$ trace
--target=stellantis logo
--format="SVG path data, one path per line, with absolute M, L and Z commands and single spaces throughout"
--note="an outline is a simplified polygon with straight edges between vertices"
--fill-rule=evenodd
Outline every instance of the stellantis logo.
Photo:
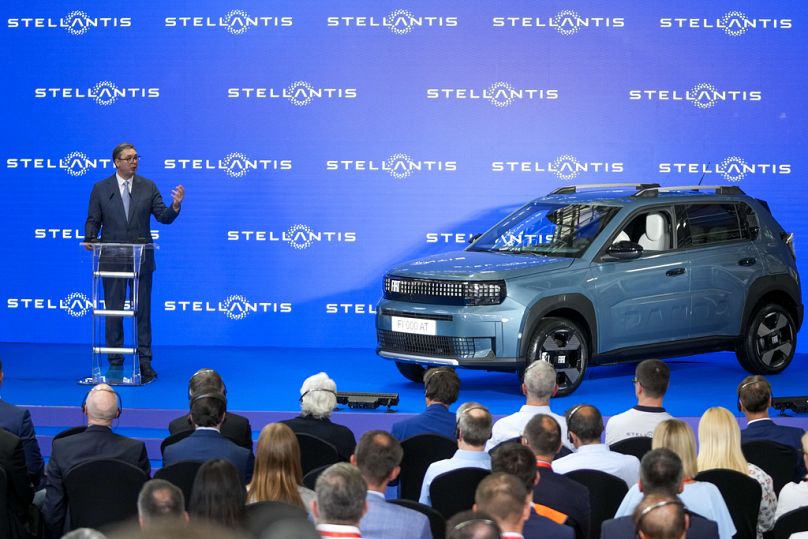
M 7 21 L 8 28 L 62 28 L 72 35 L 77 36 L 85 35 L 90 29 L 100 27 L 105 28 L 112 27 L 127 28 L 132 26 L 132 20 L 128 17 L 90 17 L 85 11 L 72 11 L 61 19 L 43 18 L 9 18 Z
M 477 100 L 481 99 L 489 101 L 494 106 L 500 108 L 508 107 L 516 100 L 553 100 L 558 99 L 559 92 L 555 89 L 518 89 L 506 81 L 497 81 L 487 88 L 481 90 L 474 88 L 427 88 L 427 99 L 466 99 Z
M 79 292 L 72 292 L 62 299 L 55 301 L 49 298 L 7 298 L 7 309 L 14 309 L 55 310 L 62 310 L 68 315 L 75 318 L 79 318 L 84 316 L 94 308 L 93 303 L 86 294 Z
M 166 17 L 164 23 L 166 27 L 220 27 L 224 28 L 233 35 L 242 35 L 254 27 L 290 27 L 294 25 L 293 17 L 287 16 L 280 17 L 276 16 L 252 16 L 240 9 L 235 9 L 230 11 L 223 17 L 216 18 L 206 17 Z
M 624 162 L 599 162 L 593 161 L 581 162 L 574 156 L 565 154 L 560 156 L 551 162 L 527 161 L 493 161 L 491 167 L 492 172 L 540 173 L 553 173 L 559 180 L 568 181 L 576 178 L 582 173 L 594 172 L 599 174 L 610 173 L 618 174 L 624 172 Z
M 327 18 L 327 27 L 375 27 L 386 28 L 396 35 L 408 35 L 414 28 L 430 27 L 458 27 L 458 18 L 453 16 L 446 17 L 440 16 L 417 16 L 405 9 L 396 9 L 386 16 L 380 19 L 364 16 L 333 16 Z
M 331 88 L 317 87 L 306 81 L 299 80 L 282 89 L 270 88 L 228 88 L 227 93 L 228 98 L 288 99 L 294 105 L 300 107 L 309 105 L 316 99 L 353 99 L 357 97 L 357 90 L 353 88 Z
M 227 230 L 227 241 L 286 242 L 295 250 L 303 250 L 307 249 L 317 242 L 338 243 L 352 243 L 357 241 L 356 231 L 344 232 L 340 231 L 316 232 L 308 225 L 300 224 L 295 224 L 286 231 L 279 234 L 274 231 L 252 230 Z
M 790 163 L 748 163 L 742 157 L 735 155 L 730 155 L 717 164 L 682 162 L 665 162 L 658 165 L 659 172 L 663 174 L 685 174 L 704 175 L 717 174 L 730 182 L 739 182 L 748 175 L 790 175 L 792 167 Z
M 326 171 L 358 171 L 385 172 L 394 178 L 400 180 L 411 176 L 414 172 L 425 171 L 453 172 L 457 170 L 457 161 L 415 160 L 410 155 L 403 153 L 394 153 L 385 160 L 381 161 L 367 160 L 326 160 Z
M 610 18 L 606 17 L 583 17 L 573 10 L 562 10 L 553 17 L 546 18 L 536 17 L 492 17 L 492 27 L 520 27 L 553 28 L 563 36 L 571 36 L 577 33 L 583 28 L 621 28 L 625 26 L 625 19 L 621 17 Z
M 744 12 L 732 10 L 717 19 L 697 18 L 676 18 L 668 17 L 660 19 L 660 27 L 667 29 L 671 28 L 680 29 L 717 29 L 732 37 L 738 37 L 744 35 L 749 29 L 792 29 L 792 19 L 760 18 L 750 19 Z
M 82 152 L 75 151 L 70 153 L 61 159 L 54 159 L 41 157 L 25 158 L 7 158 L 6 163 L 6 169 L 60 169 L 71 176 L 78 177 L 83 176 L 92 170 L 112 168 L 112 160 L 109 158 L 98 158 L 92 159 Z
M 284 302 L 250 301 L 245 296 L 238 294 L 231 294 L 222 301 L 214 302 L 198 300 L 168 300 L 164 302 L 164 311 L 169 312 L 218 312 L 232 320 L 241 320 L 254 313 L 280 313 L 284 314 L 292 312 L 292 303 Z
M 689 90 L 682 92 L 678 90 L 663 90 L 657 89 L 635 90 L 629 90 L 629 100 L 667 101 L 690 101 L 695 107 L 703 110 L 711 108 L 720 102 L 755 102 L 763 100 L 763 93 L 759 90 L 720 90 L 710 83 L 699 83 Z
M 284 170 L 292 170 L 292 160 L 264 159 L 251 159 L 241 152 L 231 152 L 221 160 L 195 159 L 182 158 L 178 159 L 164 159 L 164 169 L 169 170 L 177 169 L 186 170 L 219 170 L 233 178 L 240 178 L 253 170 Z
M 34 97 L 39 99 L 51 97 L 51 98 L 74 99 L 91 99 L 101 106 L 108 106 L 113 104 L 121 98 L 159 98 L 160 94 L 159 88 L 119 88 L 115 83 L 105 80 L 97 83 L 91 88 L 87 89 L 75 88 L 36 88 L 34 92 Z

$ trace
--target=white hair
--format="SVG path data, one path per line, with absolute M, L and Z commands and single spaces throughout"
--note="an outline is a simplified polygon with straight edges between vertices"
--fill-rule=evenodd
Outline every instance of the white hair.
M 524 383 L 530 397 L 540 400 L 549 400 L 552 396 L 555 390 L 556 384 L 556 372 L 553 366 L 548 362 L 544 360 L 536 360 L 526 369 L 524 377 Z
M 307 378 L 303 383 L 300 389 L 301 399 L 301 407 L 302 415 L 307 416 L 311 416 L 318 419 L 329 417 L 336 406 L 336 395 L 337 387 L 335 381 L 330 378 L 324 371 Z

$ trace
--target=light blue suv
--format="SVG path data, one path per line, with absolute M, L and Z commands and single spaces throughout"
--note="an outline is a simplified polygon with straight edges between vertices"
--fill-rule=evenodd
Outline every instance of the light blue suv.
M 661 187 L 657 184 L 610 184 L 562 187 L 521 207 L 471 243 L 465 250 L 427 257 L 392 267 L 384 277 L 384 296 L 378 306 L 376 322 L 379 356 L 395 361 L 403 376 L 419 382 L 426 367 L 439 365 L 489 370 L 522 372 L 531 362 L 542 358 L 556 366 L 560 394 L 569 394 L 579 386 L 589 365 L 678 356 L 721 350 L 735 350 L 741 365 L 750 372 L 765 374 L 782 372 L 792 360 L 804 311 L 791 234 L 786 233 L 772 215 L 765 202 L 746 195 L 736 186 Z

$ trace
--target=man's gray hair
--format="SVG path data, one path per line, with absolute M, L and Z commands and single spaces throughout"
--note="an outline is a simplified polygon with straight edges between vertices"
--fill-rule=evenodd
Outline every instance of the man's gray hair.
M 106 539 L 105 535 L 99 531 L 91 528 L 80 528 L 73 530 L 62 536 L 62 539 Z
M 363 516 L 367 493 L 367 485 L 358 468 L 348 463 L 337 463 L 326 469 L 317 479 L 315 488 L 319 515 L 318 522 L 323 523 L 357 525 Z
M 330 378 L 325 372 L 321 372 L 306 379 L 300 389 L 301 410 L 303 416 L 311 416 L 315 418 L 320 419 L 329 417 L 336 406 L 336 395 L 337 387 L 335 381 Z
M 456 416 L 456 422 L 458 434 L 462 436 L 463 440 L 470 445 L 475 446 L 483 446 L 491 438 L 493 422 L 492 416 L 486 407 L 479 403 L 475 402 L 465 402 L 457 409 Z
M 556 372 L 553 366 L 549 362 L 542 360 L 537 360 L 530 364 L 525 372 L 524 379 L 524 383 L 529 397 L 543 401 L 549 400 L 553 395 L 556 385 Z
M 151 479 L 144 484 L 138 496 L 137 504 L 139 517 L 145 522 L 150 522 L 155 519 L 176 518 L 181 518 L 185 510 L 185 501 L 183 493 L 178 487 L 163 479 Z

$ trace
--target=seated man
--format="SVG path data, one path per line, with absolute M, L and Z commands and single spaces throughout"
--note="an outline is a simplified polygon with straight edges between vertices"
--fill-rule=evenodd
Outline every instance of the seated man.
M 321 473 L 316 482 L 315 490 L 316 498 L 312 503 L 312 512 L 317 523 L 317 530 L 322 537 L 361 538 L 359 526 L 360 522 L 367 509 L 367 485 L 358 469 L 353 465 L 346 463 L 338 463 L 331 466 Z
M 223 459 L 229 461 L 238 471 L 242 480 L 246 485 L 250 481 L 253 470 L 254 458 L 252 453 L 246 449 L 237 445 L 222 435 L 220 429 L 226 413 L 226 398 L 220 393 L 215 392 L 196 395 L 191 401 L 191 417 L 196 429 L 191 435 L 180 441 L 165 447 L 163 458 L 163 467 L 183 461 L 196 461 L 203 462 L 213 459 Z
M 183 523 L 189 522 L 189 516 L 185 509 L 185 501 L 183 493 L 179 488 L 166 480 L 158 479 L 151 479 L 144 484 L 139 494 L 137 503 L 138 511 L 138 521 L 141 529 L 145 530 L 158 522 L 177 521 Z
M 524 539 L 523 531 L 530 514 L 531 498 L 530 492 L 522 482 L 514 476 L 506 473 L 499 472 L 489 475 L 480 482 L 475 492 L 475 502 L 472 510 L 490 514 L 497 523 L 502 532 L 502 537 L 512 539 Z M 572 537 L 572 530 L 569 528 L 569 536 Z M 545 537 L 534 535 L 531 537 Z
M 424 386 L 426 409 L 421 413 L 411 418 L 394 423 L 392 427 L 392 434 L 400 441 L 421 434 L 436 434 L 455 440 L 455 415 L 449 411 L 449 407 L 458 399 L 460 387 L 460 381 L 454 369 L 446 367 L 429 368 L 424 375 Z
M 19 407 L 0 399 L 0 428 L 5 430 L 19 437 L 22 441 L 27 469 L 29 478 L 37 490 L 44 489 L 44 463 L 29 410 Z M 0 385 L 4 384 L 4 375 L 2 361 L 0 361 Z
M 608 421 L 605 428 L 605 443 L 611 445 L 624 439 L 635 437 L 652 437 L 654 430 L 658 424 L 667 419 L 672 419 L 663 406 L 663 400 L 669 385 L 670 377 L 670 370 L 664 362 L 657 360 L 645 360 L 637 365 L 633 382 L 637 405 L 628 411 L 612 416 Z
M 20 438 L 0 428 L 0 469 L 5 473 L 6 487 L 2 497 L 6 506 L 3 512 L 8 516 L 0 525 L 0 537 L 18 537 L 18 531 L 26 526 L 29 516 L 29 508 L 34 496 L 34 489 L 27 472 L 24 456 L 23 444 Z
M 648 495 L 637 508 L 633 517 L 637 538 L 642 539 L 683 539 L 687 536 L 687 532 L 690 524 L 689 519 L 683 504 L 674 498 L 662 495 Z

